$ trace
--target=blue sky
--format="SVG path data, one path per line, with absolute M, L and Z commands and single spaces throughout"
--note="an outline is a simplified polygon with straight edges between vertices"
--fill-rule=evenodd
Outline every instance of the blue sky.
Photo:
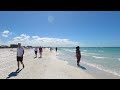
M 26 45 L 34 45 L 51 46 L 49 45 L 58 46 L 74 46 L 78 45 L 87 47 L 96 46 L 108 46 L 112 47 L 116 46 L 120 46 L 120 12 L 118 11 L 0 11 L 0 44 L 5 44 L 16 43 L 20 42 Z M 38 36 L 36 37 L 34 39 L 34 36 Z

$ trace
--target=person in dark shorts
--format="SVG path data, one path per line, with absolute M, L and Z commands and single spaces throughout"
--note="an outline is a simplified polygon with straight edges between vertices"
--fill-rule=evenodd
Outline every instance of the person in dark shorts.
M 37 58 L 37 48 L 36 46 L 34 52 L 35 50 L 35 58 Z
M 24 50 L 22 46 L 21 47 L 21 43 L 18 43 L 17 54 L 17 63 L 18 67 L 17 72 L 19 69 L 19 62 L 21 62 L 21 63 L 24 69 L 23 59 L 24 51 Z
M 77 66 L 81 66 L 79 64 L 81 59 L 81 55 L 80 48 L 78 45 L 76 48 L 76 54 L 77 62 Z
M 40 57 L 38 58 L 42 58 L 42 50 L 43 52 L 41 45 L 39 48 Z

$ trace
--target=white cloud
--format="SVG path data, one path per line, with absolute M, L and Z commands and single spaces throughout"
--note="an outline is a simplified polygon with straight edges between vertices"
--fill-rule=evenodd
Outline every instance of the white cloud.
M 19 42 L 24 44 L 25 45 L 29 45 L 30 40 L 30 36 L 28 36 L 25 34 L 21 34 L 20 36 L 16 37 L 13 38 L 13 40 L 8 42 L 10 45 L 10 43 L 14 43 L 17 44 Z
M 4 37 L 8 37 L 9 35 L 13 35 L 11 34 L 13 33 L 7 30 L 6 30 L 2 32 L 2 36 Z
M 79 45 L 79 43 L 77 42 L 72 41 L 68 39 L 53 38 L 45 37 L 33 36 L 31 37 L 25 34 L 21 34 L 20 36 L 16 37 L 13 38 L 12 41 L 9 41 L 9 44 L 13 43 L 17 44 L 19 42 L 23 45 L 28 46 L 26 45 L 39 46 L 50 46 L 57 47 L 55 46 L 60 47 L 70 47 Z
M 48 16 L 48 21 L 49 23 L 53 23 L 54 21 L 54 17 L 52 16 Z
M 32 36 L 33 39 L 38 38 L 40 37 L 38 36 Z

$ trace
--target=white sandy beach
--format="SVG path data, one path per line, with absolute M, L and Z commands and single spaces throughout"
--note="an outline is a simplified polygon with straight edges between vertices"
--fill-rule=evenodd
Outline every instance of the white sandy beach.
M 16 72 L 15 72 L 17 68 L 16 55 L 15 48 L 14 51 L 10 51 L 10 49 L 0 49 L 0 79 L 6 79 L 8 77 L 10 79 L 92 79 L 96 78 L 87 73 L 82 69 L 78 68 L 77 66 L 75 67 L 68 65 L 66 61 L 58 60 L 56 57 L 56 52 L 51 52 L 47 49 L 43 49 L 43 57 L 41 58 L 34 58 L 34 53 L 33 49 L 25 49 L 24 61 L 25 67 L 26 68 L 22 69 L 22 64 L 20 67 L 22 70 L 17 74 Z

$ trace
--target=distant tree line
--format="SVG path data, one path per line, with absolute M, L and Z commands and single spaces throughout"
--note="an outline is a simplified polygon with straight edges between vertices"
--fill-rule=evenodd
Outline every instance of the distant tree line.
M 17 48 L 19 46 L 16 44 L 10 44 L 10 46 L 4 45 L 0 45 L 0 48 Z M 32 48 L 32 46 L 22 46 L 25 48 Z

